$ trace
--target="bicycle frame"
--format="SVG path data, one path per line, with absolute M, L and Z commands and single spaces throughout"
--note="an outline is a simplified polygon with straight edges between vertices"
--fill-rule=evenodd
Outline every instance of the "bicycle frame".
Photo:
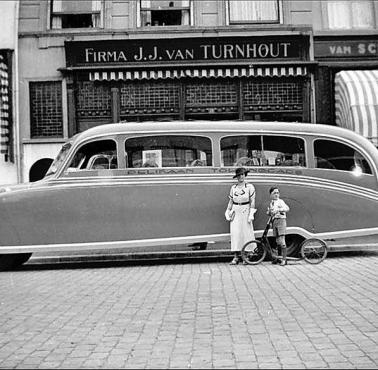
M 273 264 L 280 260 L 283 256 L 278 255 L 278 249 L 276 253 L 276 248 L 272 248 L 268 238 L 268 233 L 273 221 L 273 217 L 270 217 L 267 223 L 260 240 L 249 240 L 243 247 L 241 253 L 243 260 L 248 264 L 258 264 L 263 261 L 268 253 L 273 260 Z M 301 244 L 301 257 L 286 257 L 287 260 L 299 261 L 303 259 L 307 262 L 313 264 L 317 264 L 323 261 L 327 255 L 327 245 L 323 240 L 315 238 L 305 239 Z M 247 248 L 252 247 L 252 250 Z
M 271 253 L 272 256 L 273 254 L 273 250 L 272 245 L 271 247 L 267 234 L 268 236 L 269 229 L 271 228 L 273 220 L 273 218 L 274 217 L 270 216 L 267 223 L 261 238 L 261 242 L 262 242 L 267 251 L 267 252 Z
M 278 254 L 278 248 L 273 248 L 270 243 L 268 238 L 268 234 L 269 230 L 272 226 L 273 220 L 273 216 L 270 216 L 267 223 L 261 238 L 261 241 L 264 246 L 265 250 L 266 248 L 267 253 L 269 253 L 273 259 L 278 259 L 282 258 L 282 256 Z M 293 257 L 287 257 L 287 259 L 296 260 L 300 259 L 299 258 Z

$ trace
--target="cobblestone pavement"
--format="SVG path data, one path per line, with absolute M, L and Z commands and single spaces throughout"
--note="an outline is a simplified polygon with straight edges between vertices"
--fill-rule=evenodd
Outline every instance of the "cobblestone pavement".
M 166 264 L 94 268 L 28 269 L 0 273 L 0 368 L 328 368 L 378 368 L 378 252 L 329 258 L 320 265 L 309 265 L 304 262 L 296 262 L 284 267 L 271 265 L 267 262 L 257 266 L 230 266 L 225 262 Z

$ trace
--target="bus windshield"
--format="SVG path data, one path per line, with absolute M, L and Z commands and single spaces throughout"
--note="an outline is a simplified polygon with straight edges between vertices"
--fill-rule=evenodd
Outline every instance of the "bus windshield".
M 63 145 L 60 151 L 55 159 L 51 165 L 46 173 L 45 177 L 49 176 L 55 173 L 64 161 L 72 145 L 71 142 L 68 142 Z

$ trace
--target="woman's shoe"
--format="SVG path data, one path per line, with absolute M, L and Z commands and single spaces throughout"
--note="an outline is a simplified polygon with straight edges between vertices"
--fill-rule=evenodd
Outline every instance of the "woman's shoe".
M 231 260 L 230 265 L 237 265 L 239 262 L 239 258 L 238 257 L 234 257 L 232 261 Z
M 287 265 L 287 260 L 283 260 L 280 262 L 280 266 L 284 266 Z

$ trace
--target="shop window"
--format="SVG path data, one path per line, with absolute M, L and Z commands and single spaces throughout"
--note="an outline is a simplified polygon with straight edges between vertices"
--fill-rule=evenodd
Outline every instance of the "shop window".
M 278 0 L 268 0 L 264 1 L 258 0 L 229 0 L 229 20 L 230 24 L 233 23 L 279 23 L 279 7 Z
M 190 25 L 190 0 L 140 0 L 140 24 L 142 27 L 149 26 L 165 26 Z
M 59 81 L 45 81 L 43 82 L 30 82 L 29 88 L 30 90 L 30 108 L 31 136 L 32 138 L 41 137 L 63 137 L 63 125 L 62 102 L 62 83 Z
M 243 110 L 245 119 L 283 121 L 303 121 L 304 111 L 305 107 L 304 100 L 304 81 L 300 79 L 281 78 L 279 82 L 275 79 L 270 78 L 268 79 L 257 79 L 254 81 L 244 81 L 242 88 Z
M 212 160 L 211 140 L 206 137 L 192 136 L 167 135 L 165 136 L 148 136 L 126 139 L 125 145 L 127 168 L 152 167 L 179 167 L 212 166 Z
M 325 169 L 347 171 L 355 173 L 356 175 L 361 174 L 372 174 L 371 168 L 368 162 L 361 153 L 351 147 L 339 142 L 328 140 L 316 140 L 314 143 L 314 152 L 316 164 L 316 167 Z
M 77 85 L 77 103 L 76 108 L 77 128 L 79 132 L 83 131 L 94 126 L 107 123 L 111 123 L 112 118 L 111 111 L 111 94 L 110 85 L 90 82 L 86 81 L 79 81 Z
M 327 1 L 328 25 L 330 29 L 373 29 L 375 25 L 374 18 L 374 8 L 373 1 L 366 0 L 362 1 L 354 1 L 349 0 L 345 1 Z
M 101 0 L 51 0 L 51 28 L 54 29 L 77 28 L 83 28 L 100 27 L 101 19 L 101 12 L 102 4 Z
M 233 136 L 222 138 L 221 143 L 221 162 L 223 166 L 299 166 L 303 167 L 306 165 L 305 156 L 305 147 L 303 139 L 294 137 L 276 136 L 245 135 L 243 136 Z
M 180 87 L 178 82 L 149 81 L 151 82 L 122 83 L 120 87 L 120 116 L 122 120 L 134 119 L 137 118 L 142 120 L 144 116 L 147 119 L 151 119 L 151 115 L 156 119 L 163 117 L 178 118 L 180 109 L 179 105 L 180 97 Z
M 243 85 L 243 94 L 244 108 L 246 112 L 286 111 L 303 111 L 303 84 L 299 81 L 275 81 L 270 80 L 252 81 L 246 81 Z
M 99 140 L 86 144 L 79 148 L 75 154 L 66 171 L 67 172 L 74 172 L 84 170 L 107 170 L 116 169 L 117 167 L 116 143 L 112 140 Z
M 202 115 L 212 114 L 217 115 L 223 114 L 224 115 L 237 114 L 238 110 L 238 97 L 237 86 L 233 80 L 224 80 L 220 81 L 212 80 L 207 81 L 189 82 L 185 85 L 185 115 L 192 117 L 199 117 Z

